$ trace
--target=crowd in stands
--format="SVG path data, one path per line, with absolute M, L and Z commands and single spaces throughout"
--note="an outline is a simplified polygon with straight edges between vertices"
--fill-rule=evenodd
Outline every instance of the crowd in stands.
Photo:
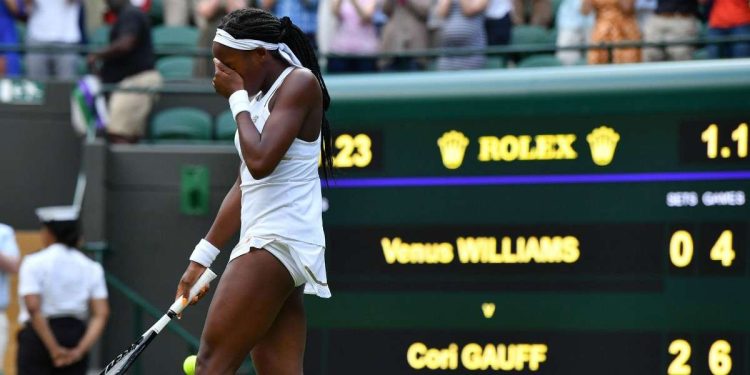
M 399 53 L 437 49 L 483 49 L 494 46 L 543 43 L 554 44 L 559 48 L 551 61 L 553 65 L 592 64 L 750 56 L 749 41 L 703 45 L 687 44 L 622 48 L 578 49 L 569 47 L 614 42 L 677 43 L 702 37 L 750 37 L 750 2 L 746 0 L 131 0 L 134 6 L 142 10 L 155 27 L 196 30 L 190 44 L 209 48 L 218 20 L 226 13 L 242 7 L 261 7 L 281 16 L 289 16 L 306 34 L 322 55 L 327 56 L 328 73 L 350 72 L 472 69 L 517 64 L 525 55 L 488 55 L 484 53 L 442 56 L 436 59 Z M 88 39 L 114 23 L 117 17 L 103 0 L 0 0 L 0 44 L 7 45 L 22 43 L 29 47 L 44 47 L 24 53 L 5 52 L 0 55 L 0 76 L 15 76 L 23 73 L 38 78 L 71 79 L 81 73 L 81 58 L 66 47 L 95 42 Z M 201 57 L 192 64 L 192 76 L 209 77 L 213 69 L 209 59 Z
M 147 125 L 157 96 L 141 89 L 159 89 L 164 80 L 210 78 L 214 69 L 208 53 L 219 19 L 228 12 L 246 7 L 261 7 L 280 16 L 289 16 L 322 55 L 328 73 L 353 73 L 383 71 L 458 70 L 487 68 L 622 63 L 703 58 L 750 57 L 750 2 L 746 0 L 0 0 L 0 45 L 26 44 L 27 51 L 0 51 L 0 77 L 26 75 L 35 79 L 58 79 L 71 81 L 84 74 L 95 74 L 98 78 L 80 80 L 73 96 L 88 102 L 80 107 L 90 115 L 74 117 L 88 119 L 83 129 L 93 129 L 92 118 L 99 134 L 105 134 L 110 142 L 134 143 L 155 127 Z M 741 37 L 738 42 L 699 45 L 694 41 L 706 37 Z M 99 105 L 96 86 L 101 83 L 118 88 L 106 95 L 108 103 Z M 531 46 L 504 54 L 501 47 L 509 44 Z M 603 44 L 610 43 L 608 48 L 579 48 Z M 619 47 L 611 43 L 627 43 Z M 541 45 L 543 50 L 531 50 Z

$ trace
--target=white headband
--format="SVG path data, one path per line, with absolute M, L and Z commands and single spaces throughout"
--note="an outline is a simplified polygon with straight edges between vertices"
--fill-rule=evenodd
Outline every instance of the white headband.
M 259 48 L 263 48 L 267 50 L 278 50 L 279 54 L 288 62 L 292 65 L 301 68 L 303 66 L 291 49 L 287 44 L 283 43 L 274 44 L 252 39 L 236 39 L 227 32 L 221 29 L 217 29 L 217 33 L 213 41 L 228 47 L 239 50 L 253 50 Z

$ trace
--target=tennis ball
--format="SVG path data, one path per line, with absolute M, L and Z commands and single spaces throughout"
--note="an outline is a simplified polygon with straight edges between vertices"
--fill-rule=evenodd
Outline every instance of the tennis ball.
M 183 369 L 186 375 L 194 375 L 195 371 L 196 361 L 197 358 L 196 355 L 191 355 L 187 357 L 183 363 Z

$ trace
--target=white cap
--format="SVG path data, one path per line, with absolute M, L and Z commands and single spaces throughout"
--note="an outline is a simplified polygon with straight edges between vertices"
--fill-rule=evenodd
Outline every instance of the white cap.
M 52 207 L 44 207 L 36 209 L 36 214 L 41 222 L 64 221 L 74 221 L 78 220 L 79 216 L 79 208 L 75 206 L 54 206 Z

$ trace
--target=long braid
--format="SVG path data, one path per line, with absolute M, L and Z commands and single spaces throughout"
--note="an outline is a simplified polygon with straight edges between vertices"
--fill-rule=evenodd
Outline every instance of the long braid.
M 234 11 L 223 17 L 218 27 L 238 39 L 255 39 L 270 43 L 284 43 L 288 45 L 303 65 L 315 75 L 320 85 L 323 96 L 323 113 L 321 127 L 322 138 L 321 149 L 324 177 L 326 181 L 332 174 L 333 163 L 332 156 L 333 147 L 330 126 L 326 114 L 331 100 L 319 66 L 318 59 L 312 46 L 303 32 L 287 17 L 279 19 L 269 12 L 255 8 L 247 8 Z

